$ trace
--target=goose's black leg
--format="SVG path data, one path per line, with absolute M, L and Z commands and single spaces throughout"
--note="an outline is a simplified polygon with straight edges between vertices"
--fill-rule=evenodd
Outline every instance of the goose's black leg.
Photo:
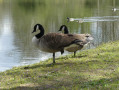
M 53 63 L 55 63 L 55 53 L 53 53 Z
M 74 58 L 76 55 L 76 51 L 74 51 Z

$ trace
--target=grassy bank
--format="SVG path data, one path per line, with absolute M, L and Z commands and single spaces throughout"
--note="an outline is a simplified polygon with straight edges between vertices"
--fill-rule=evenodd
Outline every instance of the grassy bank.
M 118 90 L 119 88 L 119 41 L 115 41 L 117 42 L 112 42 L 105 44 L 101 45 L 95 49 L 87 50 L 77 53 L 77 57 L 74 58 L 73 55 L 69 55 L 62 57 L 56 59 L 56 64 L 54 65 L 50 64 L 52 63 L 52 59 L 42 62 L 27 66 L 22 67 L 14 68 L 10 70 L 3 72 L 0 73 L 0 89 L 23 90 L 47 90 L 45 89 L 54 90 L 77 90 L 81 89 L 86 90 L 100 89 L 101 90 Z

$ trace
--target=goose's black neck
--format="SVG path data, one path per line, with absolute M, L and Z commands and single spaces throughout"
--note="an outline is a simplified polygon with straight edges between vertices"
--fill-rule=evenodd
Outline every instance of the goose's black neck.
M 66 34 L 70 33 L 69 32 L 67 27 L 65 25 L 64 32 Z
M 35 35 L 37 39 L 41 38 L 44 34 L 44 29 L 42 25 L 40 24 L 36 24 L 34 27 L 34 29 L 32 33 L 35 32 L 36 32 L 37 29 L 41 30 L 39 31 L 41 32 Z
M 68 29 L 66 25 L 63 25 L 61 26 L 59 31 L 62 31 L 63 26 L 64 28 L 64 34 L 68 34 L 69 33 Z

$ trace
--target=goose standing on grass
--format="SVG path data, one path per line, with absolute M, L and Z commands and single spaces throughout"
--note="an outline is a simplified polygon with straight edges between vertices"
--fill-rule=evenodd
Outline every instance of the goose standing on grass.
M 73 34 L 69 34 L 57 33 L 49 33 L 44 35 L 44 29 L 42 25 L 40 24 L 36 24 L 34 27 L 34 29 L 32 33 L 37 32 L 35 31 L 40 30 L 40 33 L 36 34 L 32 39 L 32 41 L 36 47 L 37 47 L 41 50 L 45 52 L 53 53 L 53 63 L 55 63 L 55 52 L 56 52 L 60 51 L 62 55 L 64 53 L 64 49 L 68 50 L 66 51 L 72 51 L 70 52 L 74 51 L 74 49 L 78 49 L 77 50 L 83 46 L 83 44 L 87 43 L 88 40 L 90 40 L 90 38 L 87 38 L 90 36 L 86 37 L 88 36 L 84 34 L 78 34 L 80 35 L 76 34 L 78 35 Z M 74 46 L 77 46 L 77 48 L 76 47 L 74 48 Z
M 80 50 L 89 43 L 90 43 L 91 40 L 93 40 L 92 36 L 89 34 L 72 34 L 73 36 L 71 37 L 75 38 L 75 39 L 74 43 L 76 44 L 73 44 L 67 47 L 65 47 L 65 50 L 70 52 L 74 52 L 74 58 L 76 55 L 76 51 Z M 59 30 L 60 31 L 64 30 L 64 34 L 70 35 L 69 34 L 69 33 L 68 29 L 66 25 L 62 25 Z
M 64 46 L 61 42 L 60 44 L 60 40 L 63 34 L 53 33 L 49 33 L 45 35 L 44 34 L 44 29 L 42 25 L 40 24 L 36 24 L 34 27 L 34 29 L 32 33 L 37 32 L 35 31 L 40 30 L 40 33 L 36 34 L 32 39 L 32 43 L 42 51 L 46 52 L 53 53 L 53 63 L 55 63 L 55 52 L 56 52 L 60 51 L 62 55 L 64 52 L 63 46 Z

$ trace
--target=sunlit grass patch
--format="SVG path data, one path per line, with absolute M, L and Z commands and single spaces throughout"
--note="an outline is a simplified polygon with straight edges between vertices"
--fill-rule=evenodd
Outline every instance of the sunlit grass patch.
M 57 90 L 66 89 L 78 90 L 80 89 L 85 90 L 89 89 L 90 90 L 96 89 L 103 90 L 107 89 L 110 90 L 115 90 L 119 89 L 119 41 L 115 41 L 117 42 L 112 42 L 105 44 L 103 44 L 98 47 L 94 49 L 86 50 L 78 52 L 77 53 L 76 57 L 73 56 L 73 54 L 56 58 L 56 64 L 52 64 L 52 58 L 42 62 L 30 65 L 19 67 L 14 67 L 13 69 L 5 71 L 0 73 L 0 89 L 9 89 L 13 90 L 20 89 L 30 90 L 41 89 L 46 89 L 53 90 L 51 89 Z

